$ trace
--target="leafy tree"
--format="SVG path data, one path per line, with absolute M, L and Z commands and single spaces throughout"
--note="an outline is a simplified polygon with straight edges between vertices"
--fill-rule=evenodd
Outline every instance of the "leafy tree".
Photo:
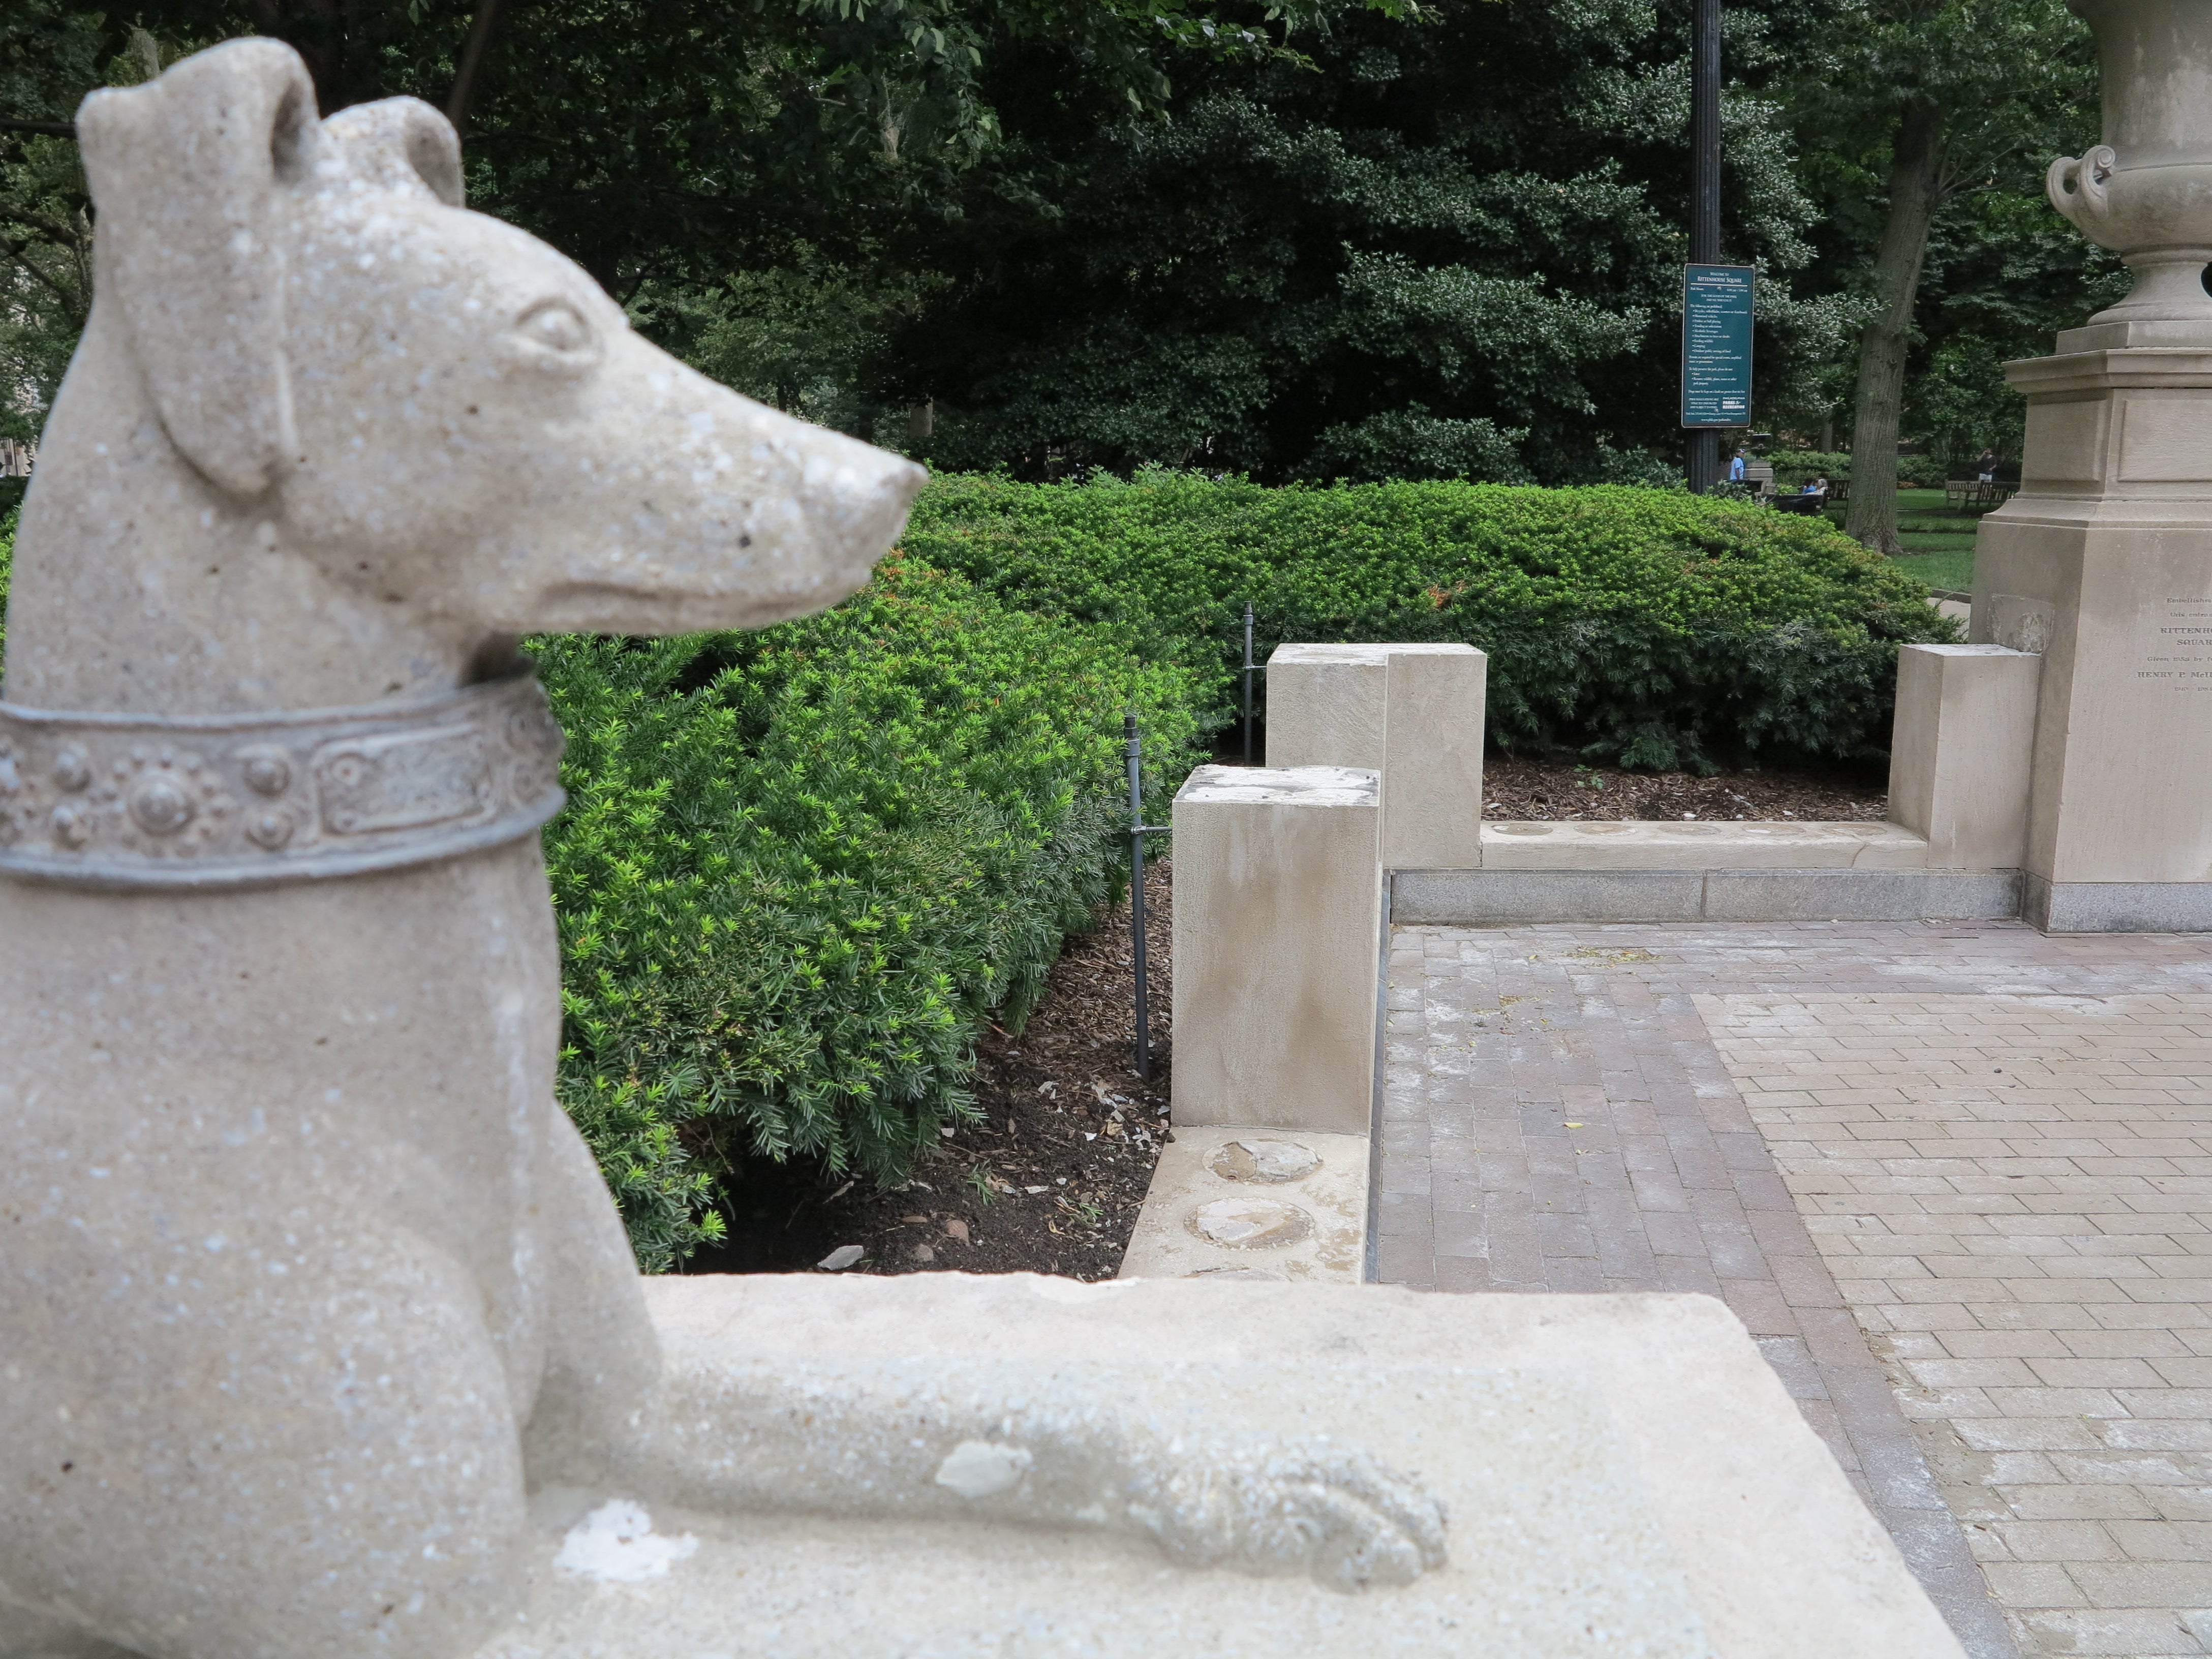
M 1940 214 L 1933 228 L 1915 325 L 1918 338 L 1904 400 L 1906 432 L 1927 439 L 1935 453 L 1949 459 L 1978 455 L 1985 447 L 2016 459 L 2023 444 L 2025 404 L 2002 378 L 2004 362 L 2049 353 L 2056 331 L 2079 325 L 2089 313 L 2121 298 L 2129 278 L 2116 258 L 2090 243 L 2051 210 L 2043 193 L 2043 165 L 2052 153 L 2078 153 L 2095 139 L 2096 110 L 2089 104 L 2079 111 L 2071 135 L 2063 129 L 1999 173 L 1990 186 L 1960 198 Z
M 1836 267 L 1850 273 L 1868 307 L 1857 355 L 1848 532 L 1869 547 L 1898 552 L 1895 459 L 1921 288 L 1932 246 L 1970 265 L 1975 240 L 1984 247 L 2029 246 L 2057 219 L 2030 204 L 2054 142 L 2078 130 L 2095 80 L 2087 31 L 2059 0 L 1847 0 L 1796 77 L 1798 106 L 1814 189 L 1831 210 L 1829 240 L 1849 250 Z M 1997 400 L 1990 350 L 1962 343 L 1942 360 L 1925 407 L 1957 432 L 1963 408 L 1956 393 L 1969 389 Z
M 557 9 L 514 0 L 149 0 L 131 24 L 50 0 L 19 0 L 0 27 L 0 422 L 33 431 L 85 313 L 89 222 L 67 117 L 91 85 L 134 80 L 195 45 L 252 29 L 289 39 L 307 58 L 325 107 L 401 91 L 425 97 L 466 123 L 471 199 L 570 252 L 629 307 L 640 326 L 728 382 L 781 405 L 951 464 L 1046 476 L 1088 465 L 1190 465 L 1279 478 L 1661 479 L 1676 468 L 1675 342 L 1686 198 L 1686 0 L 1392 0 L 1393 9 L 1311 0 L 1268 13 L 1186 0 L 820 0 L 748 9 L 696 0 L 599 0 Z M 2060 319 L 2099 260 L 2038 204 L 2034 167 L 2086 106 L 2081 32 L 2047 0 L 1739 0 L 1728 8 L 1729 256 L 1760 265 L 1759 407 L 1810 415 L 1835 401 L 1845 343 L 1869 314 L 1858 371 L 1876 428 L 1899 413 L 1950 444 L 2003 434 L 1995 366 Z M 1910 259 L 1883 237 L 1912 190 L 1883 195 L 1910 110 L 1939 111 L 1936 198 Z M 1868 511 L 1890 505 L 1872 476 L 1856 494 Z M 1861 455 L 1893 447 L 1870 427 Z
M 70 133 L 73 112 L 84 92 L 108 79 L 107 67 L 129 45 L 99 16 L 63 9 L 46 0 L 21 0 L 0 17 L 0 436 L 34 439 L 88 313 L 91 292 L 91 225 L 86 190 Z M 21 499 L 21 481 L 0 478 L 0 514 Z M 143 58 L 112 65 L 116 75 L 137 78 L 145 71 Z
M 325 108 L 399 91 L 426 97 L 466 123 L 471 199 L 570 252 L 632 309 L 641 326 L 749 392 L 944 460 L 1044 472 L 1081 464 L 1198 463 L 1285 477 L 1646 477 L 1673 466 L 1673 368 L 1687 103 L 1682 52 L 1688 0 L 1458 0 L 1349 11 L 1342 0 L 1306 0 L 1239 21 L 1173 0 L 823 0 L 752 9 L 690 0 L 604 0 L 560 9 L 484 0 L 149 0 L 148 27 L 179 43 L 256 29 L 292 41 L 311 65 Z M 1746 94 L 1729 106 L 1736 241 L 1767 268 L 1762 363 L 1778 389 L 1829 355 L 1844 313 L 1792 298 L 1785 275 L 1805 260 L 1810 208 L 1795 182 L 1779 106 Z M 102 58 L 37 111 L 59 123 Z M 1752 39 L 1783 0 L 1747 0 L 1737 28 Z
M 915 257 L 952 284 L 878 360 L 886 404 L 936 400 L 935 431 L 921 450 L 946 465 L 1009 467 L 1029 475 L 1150 463 L 1243 470 L 1267 477 L 1630 478 L 1674 470 L 1675 349 L 1686 179 L 1686 4 L 1627 0 L 1447 0 L 1415 18 L 1350 15 L 1302 41 L 1307 61 L 1246 58 L 1210 63 L 1188 74 L 1164 112 L 1086 130 L 1053 100 L 999 96 L 1007 150 L 1032 167 L 1036 187 L 1015 195 L 999 170 L 971 176 L 965 206 Z M 1796 185 L 1779 104 L 1746 91 L 1729 100 L 1731 237 L 1741 255 L 1763 265 L 1762 366 L 1773 391 L 1829 356 L 1844 321 L 1836 305 L 1794 297 L 1785 274 L 1806 260 L 1812 208 Z

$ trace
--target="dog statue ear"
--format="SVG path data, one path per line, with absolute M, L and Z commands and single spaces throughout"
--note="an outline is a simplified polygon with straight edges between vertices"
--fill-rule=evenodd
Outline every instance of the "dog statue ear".
M 283 354 L 283 255 L 272 223 L 278 189 L 305 176 L 318 126 L 313 85 L 296 52 L 276 40 L 235 40 L 185 60 L 144 86 L 93 92 L 76 118 L 83 161 L 96 210 L 95 296 L 120 306 L 155 406 L 176 447 L 210 480 L 239 496 L 256 496 L 276 482 L 296 448 Z
M 425 187 L 441 204 L 456 209 L 464 205 L 463 178 L 459 139 L 448 118 L 425 102 L 406 96 L 349 106 L 321 124 L 321 142 L 336 146 L 349 175 L 380 187 L 418 191 Z

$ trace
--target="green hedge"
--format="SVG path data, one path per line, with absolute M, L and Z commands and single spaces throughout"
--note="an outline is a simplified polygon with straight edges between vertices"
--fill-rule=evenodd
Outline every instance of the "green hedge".
M 1656 767 L 1878 756 L 1887 746 L 1898 644 L 1957 636 L 1927 604 L 1927 589 L 1819 520 L 1667 490 L 1621 487 L 1555 489 L 1442 482 L 1277 489 L 1186 474 L 1032 486 L 994 477 L 940 478 L 923 494 L 902 544 L 908 554 L 961 572 L 1021 607 L 1122 626 L 1151 656 L 1187 664 L 1205 683 L 1211 719 L 1228 716 L 1245 599 L 1257 606 L 1264 651 L 1280 641 L 1463 641 L 1490 653 L 1490 735 L 1504 747 L 1568 748 L 1626 764 Z
M 1191 676 L 1172 665 L 1136 661 L 1121 629 L 1021 613 L 953 577 L 891 559 L 864 593 L 825 614 L 763 631 L 646 642 L 558 637 L 533 647 L 571 744 L 563 770 L 572 802 L 545 836 L 564 957 L 563 1102 L 585 1131 L 623 1207 L 641 1261 L 657 1267 L 717 1231 L 713 1183 L 747 1155 L 801 1156 L 879 1179 L 897 1178 L 943 1121 L 967 1112 L 974 1035 L 987 1011 L 1018 1022 L 1068 932 L 1117 886 L 1126 840 L 1126 792 L 1117 799 L 1123 709 L 1139 709 L 1159 809 L 1194 758 L 1197 700 Z
M 1778 487 L 1795 489 L 1815 476 L 1826 476 L 1834 483 L 1849 483 L 1852 474 L 1852 457 L 1850 452 L 1775 452 L 1765 457 L 1774 465 Z M 1899 483 L 1915 488 L 1941 488 L 1949 477 L 1971 475 L 1972 459 L 1961 459 L 1954 467 L 1939 457 L 1930 455 L 1899 456 L 1898 462 Z
M 864 592 L 828 613 L 759 632 L 648 642 L 561 636 L 532 646 L 571 744 L 563 774 L 572 801 L 544 837 L 565 961 L 561 1092 L 616 1191 L 641 1262 L 662 1268 L 720 1231 L 716 1189 L 746 1157 L 799 1155 L 881 1180 L 899 1176 L 941 1123 L 964 1112 L 977 1024 L 993 1009 L 1019 1019 L 1067 932 L 1115 888 L 1125 845 L 1118 798 L 1120 717 L 1133 703 L 1145 722 L 1152 781 L 1164 797 L 1231 711 L 1242 600 L 1257 603 L 1266 647 L 1285 640 L 1468 640 L 1490 652 L 1492 731 L 1507 744 L 1560 744 L 1658 766 L 1741 753 L 1869 754 L 1885 738 L 1897 642 L 1951 636 L 1917 585 L 1821 524 L 1662 490 L 1411 484 L 1281 489 L 1157 473 L 1055 487 L 947 477 L 926 490 L 902 546 Z
M 717 1193 L 745 1156 L 798 1154 L 876 1178 L 896 1177 L 942 1122 L 968 1112 L 974 1035 L 988 1011 L 1018 1023 L 1038 994 L 1064 936 L 1121 888 L 1127 844 L 1121 730 L 1125 708 L 1140 714 L 1156 813 L 1197 756 L 1197 688 L 1182 668 L 1136 660 L 1124 631 L 1018 612 L 962 580 L 892 558 L 864 592 L 828 613 L 762 631 L 647 642 L 561 635 L 532 646 L 570 744 L 562 769 L 571 803 L 544 834 L 563 955 L 564 1043 L 558 1087 L 617 1195 L 641 1265 L 658 1271 L 721 1231 Z M 13 523 L 0 521 L 0 610 L 4 607 Z

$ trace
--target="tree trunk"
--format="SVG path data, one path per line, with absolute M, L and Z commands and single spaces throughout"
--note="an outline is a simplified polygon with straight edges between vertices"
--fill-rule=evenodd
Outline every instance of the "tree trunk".
M 1932 101 L 1916 98 L 1905 107 L 1895 141 L 1887 221 L 1875 268 L 1875 294 L 1881 308 L 1863 332 L 1857 388 L 1846 532 L 1870 548 L 1891 556 L 1901 551 L 1897 532 L 1897 452 L 1905 370 L 1913 313 L 1932 218 L 1938 203 L 1943 142 L 1943 111 Z
M 470 105 L 483 57 L 498 20 L 501 0 L 479 0 L 450 93 L 445 113 L 458 135 L 465 132 Z

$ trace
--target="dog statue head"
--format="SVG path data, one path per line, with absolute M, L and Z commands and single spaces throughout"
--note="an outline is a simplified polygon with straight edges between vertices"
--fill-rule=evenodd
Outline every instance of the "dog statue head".
M 33 706 L 208 712 L 362 702 L 449 690 L 530 631 L 660 633 L 761 624 L 821 609 L 858 587 L 895 537 L 924 474 L 904 459 L 768 409 L 705 380 L 631 332 L 620 309 L 580 267 L 522 231 L 464 208 L 459 142 L 442 115 L 411 98 L 355 106 L 322 121 L 300 58 L 276 41 L 241 39 L 188 58 L 145 86 L 92 94 L 78 118 L 83 156 L 98 213 L 94 319 L 57 406 L 20 537 L 7 695 Z

